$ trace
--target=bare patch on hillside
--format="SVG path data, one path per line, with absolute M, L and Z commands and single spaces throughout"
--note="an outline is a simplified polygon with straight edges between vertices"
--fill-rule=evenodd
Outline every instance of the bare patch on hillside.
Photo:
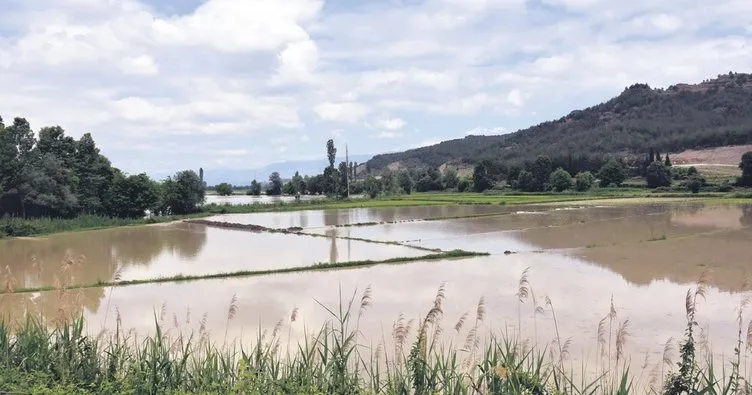
M 737 146 L 730 146 L 699 150 L 687 150 L 680 153 L 670 155 L 673 163 L 677 165 L 688 164 L 729 165 L 738 166 L 744 153 L 752 151 L 752 145 L 741 145 Z

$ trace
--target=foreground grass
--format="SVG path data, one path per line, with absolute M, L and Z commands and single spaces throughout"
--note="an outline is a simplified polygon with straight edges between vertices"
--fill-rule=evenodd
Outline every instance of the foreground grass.
M 582 377 L 576 377 L 574 363 L 568 363 L 569 340 L 560 338 L 553 302 L 547 297 L 544 306 L 533 305 L 535 312 L 552 316 L 556 336 L 548 347 L 539 348 L 506 331 L 486 338 L 485 303 L 482 297 L 471 315 L 465 313 L 450 330 L 461 339 L 457 344 L 445 342 L 443 337 L 445 288 L 441 285 L 430 309 L 417 321 L 397 318 L 388 341 L 386 334 L 369 347 L 359 328 L 361 319 L 372 303 L 370 286 L 357 298 L 357 292 L 347 301 L 340 296 L 339 306 L 321 306 L 329 315 L 329 322 L 294 345 L 290 329 L 297 319 L 297 309 L 293 310 L 288 322 L 280 321 L 271 332 L 259 330 L 255 340 L 249 344 L 225 340 L 221 342 L 209 337 L 204 316 L 197 332 L 184 333 L 176 317 L 172 326 L 165 325 L 164 313 L 154 313 L 155 332 L 140 339 L 123 329 L 117 312 L 115 330 L 92 337 L 87 335 L 85 321 L 79 317 L 58 316 L 49 321 L 27 317 L 23 323 L 0 323 L 0 389 L 3 393 L 102 394 L 141 393 L 346 394 L 528 394 L 587 395 L 643 393 L 675 395 L 684 394 L 747 394 L 752 388 L 742 375 L 747 364 L 741 332 L 742 311 L 739 315 L 738 345 L 730 359 L 732 369 L 718 373 L 711 362 L 703 363 L 695 332 L 699 326 L 695 319 L 698 299 L 704 298 L 706 283 L 702 279 L 687 292 L 686 311 L 687 325 L 676 358 L 666 348 L 648 384 L 643 382 L 647 359 L 641 371 L 632 369 L 624 354 L 624 348 L 629 336 L 628 320 L 619 322 L 614 305 L 598 326 L 598 359 L 594 369 L 582 361 Z M 531 291 L 525 270 L 517 294 L 521 306 Z M 227 327 L 238 312 L 238 300 L 234 295 L 226 311 Z
M 466 258 L 491 255 L 487 253 L 459 250 L 454 250 L 413 257 L 399 257 L 380 260 L 366 260 L 329 263 L 327 262 L 317 263 L 311 266 L 304 266 L 262 270 L 247 270 L 196 275 L 186 275 L 180 274 L 172 276 L 145 279 L 129 280 L 100 281 L 87 284 L 70 284 L 58 287 L 52 286 L 46 286 L 9 289 L 7 285 L 5 290 L 1 291 L 0 295 L 51 291 L 55 290 L 62 291 L 91 288 L 106 287 L 118 287 L 145 284 L 152 284 L 172 282 L 181 282 L 242 277 L 249 277 L 279 274 L 318 271 L 336 269 L 354 268 L 387 264 L 399 264 L 422 261 L 430 261 Z
M 58 233 L 88 230 L 127 226 L 136 226 L 160 223 L 164 223 L 191 218 L 197 218 L 209 215 L 205 213 L 198 213 L 184 216 L 155 216 L 148 218 L 133 219 L 108 217 L 92 215 L 84 215 L 69 219 L 61 218 L 50 218 L 24 219 L 9 217 L 0 218 L 0 238 L 9 237 L 25 237 L 46 235 Z

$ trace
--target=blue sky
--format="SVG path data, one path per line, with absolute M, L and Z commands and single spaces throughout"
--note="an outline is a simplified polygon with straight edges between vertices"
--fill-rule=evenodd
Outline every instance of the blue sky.
M 274 161 L 324 157 L 326 140 L 333 137 L 340 147 L 347 142 L 352 153 L 377 153 L 415 147 L 466 135 L 509 132 L 561 116 L 574 109 L 592 105 L 618 94 L 626 85 L 641 81 L 660 88 L 679 82 L 697 82 L 729 71 L 752 72 L 752 1 L 640 0 L 379 0 L 5 0 L 0 20 L 0 113 L 6 121 L 17 115 L 27 117 L 35 128 L 59 123 L 74 137 L 90 131 L 106 155 L 127 172 L 168 172 L 185 168 L 234 169 L 259 167 Z

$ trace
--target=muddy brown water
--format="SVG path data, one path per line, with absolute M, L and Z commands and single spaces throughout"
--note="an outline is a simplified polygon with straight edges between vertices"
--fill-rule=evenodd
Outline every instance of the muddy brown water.
M 65 292 L 46 292 L 0 296 L 0 312 L 7 320 L 20 320 L 30 312 L 52 317 L 62 309 L 73 315 L 84 314 L 92 331 L 114 326 L 116 307 L 124 326 L 149 334 L 154 328 L 154 313 L 165 307 L 165 325 L 194 331 L 205 313 L 210 331 L 221 338 L 227 329 L 229 336 L 252 341 L 259 328 L 271 330 L 281 320 L 285 339 L 294 342 L 332 318 L 318 303 L 336 307 L 342 294 L 346 298 L 371 286 L 374 301 L 361 320 L 362 344 L 375 344 L 391 337 L 392 325 L 401 313 L 407 319 L 417 319 L 428 313 L 439 285 L 446 283 L 443 324 L 446 337 L 456 343 L 464 342 L 470 323 L 458 333 L 452 329 L 460 316 L 469 311 L 471 323 L 480 297 L 485 299 L 486 318 L 478 324 L 485 337 L 492 333 L 522 331 L 525 338 L 547 346 L 555 336 L 552 310 L 544 301 L 551 299 L 562 338 L 572 340 L 571 361 L 597 361 L 597 323 L 608 313 L 612 296 L 618 315 L 614 324 L 630 319 L 626 352 L 635 368 L 644 367 L 646 378 L 660 361 L 665 341 L 682 337 L 685 322 L 684 303 L 686 293 L 703 271 L 712 268 L 710 293 L 697 307 L 701 331 L 717 354 L 731 355 L 736 337 L 735 320 L 745 276 L 752 272 L 752 205 L 707 205 L 700 203 L 581 206 L 575 204 L 532 209 L 495 207 L 499 216 L 390 224 L 349 228 L 317 227 L 371 219 L 436 217 L 478 213 L 468 208 L 405 208 L 381 214 L 374 210 L 335 213 L 307 212 L 309 230 L 324 233 L 328 238 L 254 233 L 180 224 L 76 233 L 29 240 L 0 241 L 0 264 L 9 267 L 17 285 L 51 284 L 68 272 L 55 272 L 65 255 L 86 254 L 86 261 L 73 268 L 76 278 L 87 280 L 110 279 L 119 268 L 124 276 L 145 277 L 190 270 L 225 271 L 259 262 L 270 267 L 298 266 L 302 262 L 394 257 L 425 253 L 405 247 L 341 240 L 343 236 L 395 241 L 432 248 L 489 251 L 491 256 L 468 259 L 384 265 L 370 267 L 245 278 L 88 289 Z M 300 212 L 278 215 L 238 216 L 239 221 L 267 226 L 303 225 Z M 532 297 L 520 306 L 516 294 L 520 275 L 526 267 L 537 303 L 545 307 L 545 314 L 534 317 Z M 238 315 L 228 323 L 226 312 L 234 294 L 238 299 Z M 299 309 L 297 322 L 288 322 L 294 308 Z M 745 311 L 745 327 L 751 312 Z M 505 256 L 507 249 L 518 253 Z

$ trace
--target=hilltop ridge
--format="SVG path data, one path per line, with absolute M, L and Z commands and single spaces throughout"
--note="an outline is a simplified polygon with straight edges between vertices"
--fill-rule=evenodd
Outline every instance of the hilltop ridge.
M 571 112 L 566 116 L 509 134 L 492 136 L 469 136 L 403 152 L 375 155 L 367 164 L 372 171 L 403 167 L 438 167 L 449 164 L 472 164 L 484 159 L 518 162 L 530 160 L 541 154 L 552 156 L 573 156 L 615 154 L 626 156 L 641 154 L 650 148 L 672 152 L 752 143 L 752 74 L 740 73 L 728 73 L 696 84 L 680 83 L 664 89 L 655 89 L 646 84 L 635 84 L 628 87 L 619 95 L 601 104 Z

